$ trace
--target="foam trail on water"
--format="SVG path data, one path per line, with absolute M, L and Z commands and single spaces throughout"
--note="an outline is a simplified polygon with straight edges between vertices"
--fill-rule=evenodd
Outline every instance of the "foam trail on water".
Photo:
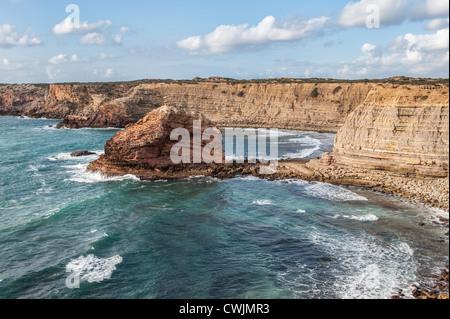
M 379 219 L 378 217 L 372 214 L 364 215 L 360 216 L 350 215 L 342 215 L 338 214 L 332 217 L 335 219 L 342 218 L 354 220 L 361 221 L 378 221 Z
M 395 294 L 399 287 L 406 287 L 414 283 L 416 279 L 416 267 L 414 257 L 414 252 L 408 244 L 404 242 L 394 242 L 390 243 L 382 242 L 378 242 L 370 237 L 356 237 L 345 234 L 336 235 L 318 231 L 314 231 L 308 236 L 312 242 L 334 258 L 338 262 L 338 266 L 332 270 L 333 274 L 336 279 L 329 289 L 336 294 L 337 298 L 348 299 L 388 299 Z
M 94 158 L 98 157 L 98 156 L 103 154 L 103 151 L 94 151 L 95 154 L 79 157 L 72 157 L 71 154 L 73 154 L 68 152 L 66 153 L 59 153 L 55 155 L 47 157 L 48 160 L 53 161 L 81 161 L 85 159 L 89 159 L 91 160 Z
M 100 172 L 90 172 L 86 170 L 88 165 L 89 164 L 79 164 L 71 166 L 64 166 L 70 170 L 66 171 L 72 175 L 72 177 L 64 180 L 74 182 L 91 184 L 92 183 L 106 182 L 119 181 L 131 180 L 132 181 L 140 181 L 140 179 L 134 175 L 130 174 L 123 176 L 108 176 Z
M 83 256 L 69 262 L 66 266 L 66 272 L 74 274 L 80 277 L 81 281 L 86 281 L 90 283 L 99 283 L 103 281 L 111 278 L 112 274 L 116 269 L 116 265 L 122 263 L 123 259 L 119 254 L 110 258 L 104 258 L 106 259 L 99 258 L 93 255 L 89 255 L 85 257 Z
M 273 202 L 269 200 L 256 200 L 252 202 L 254 203 L 252 204 L 255 204 L 261 206 L 266 206 L 273 205 Z
M 313 184 L 309 184 L 305 186 L 305 191 L 308 196 L 313 197 L 320 198 L 332 201 L 368 201 L 368 199 L 342 187 L 329 184 L 325 183 L 315 183 Z

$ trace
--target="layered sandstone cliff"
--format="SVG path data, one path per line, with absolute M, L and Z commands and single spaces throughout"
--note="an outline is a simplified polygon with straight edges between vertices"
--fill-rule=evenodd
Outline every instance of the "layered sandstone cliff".
M 335 142 L 334 156 L 337 163 L 357 168 L 388 171 L 393 174 L 444 177 L 448 176 L 449 154 L 449 94 L 444 91 L 433 91 L 422 89 L 414 89 L 398 88 L 394 89 L 386 89 L 381 92 L 377 90 L 371 91 L 364 102 L 351 113 L 337 135 Z
M 176 83 L 141 84 L 75 85 L 64 84 L 58 85 L 50 85 L 42 96 L 31 105 L 27 105 L 16 112 L 8 112 L 0 103 L 0 110 L 4 109 L 4 114 L 20 114 L 32 117 L 64 118 L 61 126 L 72 128 L 87 127 L 124 127 L 128 124 L 137 122 L 149 112 L 165 104 L 196 112 L 200 112 L 221 126 L 260 127 L 275 127 L 279 128 L 336 132 L 343 124 L 349 113 L 364 101 L 368 94 L 376 85 L 372 83 L 233 83 L 210 82 L 189 83 L 176 82 Z
M 147 89 L 161 93 L 164 103 L 202 113 L 220 126 L 259 127 L 274 127 L 278 128 L 336 132 L 343 124 L 350 111 L 363 102 L 371 88 L 373 84 L 346 84 L 324 83 L 320 84 L 308 83 L 301 84 L 297 83 L 286 84 L 274 83 L 243 83 L 239 84 L 213 83 L 170 85 L 163 84 L 145 85 Z
M 38 93 L 27 99 L 19 92 L 6 94 L 0 91 L 0 114 L 9 115 L 24 115 L 32 117 L 60 118 L 64 119 L 60 126 L 72 128 L 87 127 L 124 127 L 139 120 L 151 111 L 163 105 L 170 105 L 191 111 L 200 112 L 221 126 L 256 127 L 271 127 L 292 129 L 337 132 L 344 124 L 349 114 L 368 99 L 376 95 L 389 96 L 390 92 L 405 87 L 386 83 L 366 82 L 341 83 L 334 81 L 328 83 L 300 82 L 282 83 L 267 81 L 227 82 L 219 81 L 187 82 L 182 81 L 165 83 L 143 84 L 138 82 L 102 84 L 59 84 L 49 85 L 45 90 L 40 87 Z M 431 86 L 432 91 L 441 93 L 444 89 L 439 86 Z M 411 91 L 421 90 L 419 86 L 409 85 Z M 30 96 L 30 90 L 26 93 Z

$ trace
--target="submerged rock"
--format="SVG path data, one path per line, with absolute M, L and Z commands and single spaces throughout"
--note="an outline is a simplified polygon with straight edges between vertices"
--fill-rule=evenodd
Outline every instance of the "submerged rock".
M 78 151 L 71 153 L 71 157 L 81 157 L 85 156 L 96 155 L 96 153 L 85 150 L 86 151 Z

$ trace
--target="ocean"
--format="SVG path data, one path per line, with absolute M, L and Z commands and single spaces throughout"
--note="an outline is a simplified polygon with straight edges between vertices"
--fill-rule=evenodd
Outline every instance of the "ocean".
M 102 154 L 104 143 L 116 133 L 117 129 L 54 129 L 59 120 L 0 117 L 0 298 L 140 298 L 144 299 L 215 298 L 263 298 L 304 299 L 389 298 L 403 288 L 407 296 L 413 284 L 433 282 L 431 276 L 438 273 L 448 260 L 449 243 L 442 227 L 432 223 L 441 212 L 407 203 L 397 198 L 357 188 L 347 188 L 320 183 L 309 183 L 300 180 L 270 181 L 249 177 L 220 180 L 199 176 L 177 181 L 139 181 L 135 176 L 109 177 L 85 172 L 86 165 Z M 314 132 L 280 131 L 280 156 L 287 158 L 313 158 L 332 150 L 334 135 Z M 79 150 L 93 150 L 98 155 L 76 158 L 70 157 L 70 153 Z

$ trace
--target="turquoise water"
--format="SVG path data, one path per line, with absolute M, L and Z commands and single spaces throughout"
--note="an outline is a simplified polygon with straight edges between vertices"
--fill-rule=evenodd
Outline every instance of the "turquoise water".
M 387 298 L 414 283 L 425 282 L 448 261 L 448 240 L 441 242 L 444 230 L 429 222 L 431 212 L 388 197 L 361 190 L 300 181 L 269 182 L 249 177 L 222 181 L 210 178 L 194 178 L 178 181 L 141 182 L 132 176 L 109 178 L 84 172 L 86 165 L 97 157 L 70 158 L 70 152 L 86 149 L 101 152 L 105 141 L 113 136 L 116 130 L 106 129 L 57 130 L 52 127 L 59 121 L 0 117 L 0 298 Z M 316 153 L 331 146 L 324 146 L 330 136 L 305 135 L 291 137 L 309 143 Z M 76 274 L 81 280 L 80 288 L 68 289 L 65 279 Z M 418 223 L 425 220 L 428 226 L 418 227 Z M 322 140 L 320 147 L 310 139 Z

